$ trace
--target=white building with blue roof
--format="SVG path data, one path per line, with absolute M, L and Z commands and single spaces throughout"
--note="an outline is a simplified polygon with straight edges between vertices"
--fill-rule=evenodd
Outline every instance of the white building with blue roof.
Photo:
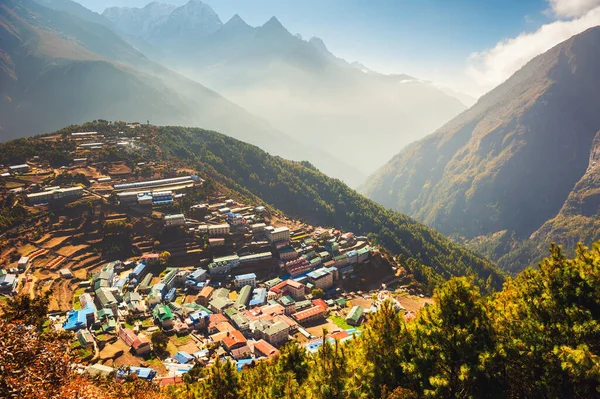
M 238 288 L 242 287 L 246 285 L 249 285 L 253 287 L 256 285 L 256 279 L 257 277 L 255 273 L 247 273 L 249 274 L 245 274 L 236 276 L 234 280 L 236 288 Z

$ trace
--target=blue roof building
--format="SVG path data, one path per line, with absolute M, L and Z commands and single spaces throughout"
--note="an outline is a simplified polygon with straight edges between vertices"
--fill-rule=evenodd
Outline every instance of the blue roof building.
M 202 282 L 206 281 L 207 277 L 207 271 L 203 269 L 199 268 L 200 269 L 197 269 L 189 275 L 188 275 L 187 279 L 190 280 L 197 282 Z
M 176 292 L 176 288 L 172 288 L 164 298 L 165 301 L 168 302 L 172 302 L 175 298 Z
M 185 364 L 193 361 L 194 359 L 194 357 L 186 352 L 182 351 L 180 351 L 173 357 L 178 363 L 183 364 Z
M 138 262 L 136 266 L 130 273 L 130 278 L 135 278 L 140 279 L 144 277 L 147 267 L 148 266 L 144 263 L 142 262 Z
M 88 302 L 82 309 L 70 311 L 67 315 L 67 320 L 62 327 L 67 331 L 77 331 L 83 328 L 86 328 L 94 322 L 95 318 L 96 307 L 93 302 Z
M 164 297 L 167 291 L 167 288 L 165 284 L 163 283 L 157 283 L 152 287 L 152 291 L 155 291 L 160 293 L 161 295 L 161 299 Z
M 157 375 L 157 371 L 151 368 L 141 367 L 129 366 L 129 373 L 134 374 L 139 378 L 150 381 Z M 127 370 L 118 370 L 116 375 L 120 378 L 125 378 L 127 374 Z
M 209 313 L 205 311 L 200 311 L 190 314 L 190 319 L 194 325 L 195 325 L 204 321 L 204 322 L 208 321 L 210 317 L 210 313 Z
M 256 277 L 257 277 L 255 273 L 250 273 L 246 274 L 235 276 L 235 286 L 237 287 L 241 287 L 247 285 L 254 287 L 256 283 Z
M 250 308 L 262 305 L 266 302 L 267 292 L 266 288 L 257 288 L 253 290 L 253 295 L 248 305 Z

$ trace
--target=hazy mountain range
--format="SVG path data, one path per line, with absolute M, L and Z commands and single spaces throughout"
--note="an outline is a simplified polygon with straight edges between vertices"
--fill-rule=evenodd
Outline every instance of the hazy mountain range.
M 67 124 L 73 124 L 95 119 L 149 121 L 158 124 L 173 124 L 204 127 L 217 130 L 259 146 L 274 154 L 297 160 L 309 159 L 322 170 L 336 177 L 361 176 L 357 169 L 307 141 L 293 138 L 273 128 L 267 121 L 251 114 L 239 106 L 215 92 L 150 60 L 109 28 L 112 24 L 103 17 L 67 0 L 40 0 L 56 9 L 51 9 L 30 0 L 10 0 L 0 4 L 0 96 L 2 103 L 0 110 L 0 135 L 3 140 L 51 131 Z
M 483 97 L 471 108 L 445 125 L 433 134 L 407 147 L 368 180 L 362 191 L 381 204 L 409 214 L 444 233 L 466 241 L 508 269 L 516 269 L 540 258 L 552 241 L 565 245 L 570 252 L 578 241 L 589 243 L 599 237 L 600 189 L 597 164 L 600 121 L 600 26 L 575 36 L 534 59 L 504 83 Z
M 406 75 L 383 75 L 349 63 L 331 53 L 320 38 L 305 40 L 291 33 L 274 17 L 261 26 L 251 27 L 237 14 L 224 24 L 215 12 L 207 5 L 198 0 L 192 0 L 180 7 L 151 2 L 145 8 L 108 8 L 103 14 L 127 40 L 150 57 L 206 85 L 299 140 L 313 143 L 336 158 L 343 159 L 365 174 L 373 171 L 403 146 L 423 136 L 466 108 L 459 100 L 430 84 Z

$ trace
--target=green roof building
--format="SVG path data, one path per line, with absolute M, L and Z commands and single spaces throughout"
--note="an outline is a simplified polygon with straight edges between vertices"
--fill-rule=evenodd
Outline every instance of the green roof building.
M 360 306 L 353 306 L 348 314 L 346 318 L 346 322 L 349 324 L 354 326 L 358 326 L 362 323 L 364 312 L 363 308 Z

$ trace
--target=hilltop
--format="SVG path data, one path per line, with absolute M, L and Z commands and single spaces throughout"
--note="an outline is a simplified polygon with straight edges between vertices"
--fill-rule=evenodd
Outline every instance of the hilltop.
M 540 259 L 552 240 L 563 245 L 570 255 L 574 252 L 576 241 L 591 243 L 598 233 L 593 221 L 599 209 L 595 200 L 595 151 L 594 138 L 600 128 L 600 117 L 597 87 L 600 81 L 597 71 L 600 66 L 600 28 L 592 28 L 562 43 L 534 59 L 501 85 L 483 97 L 472 107 L 426 138 L 411 145 L 397 155 L 367 181 L 361 191 L 377 202 L 410 215 L 445 234 L 469 243 L 476 249 L 497 260 L 508 270 L 518 270 Z

